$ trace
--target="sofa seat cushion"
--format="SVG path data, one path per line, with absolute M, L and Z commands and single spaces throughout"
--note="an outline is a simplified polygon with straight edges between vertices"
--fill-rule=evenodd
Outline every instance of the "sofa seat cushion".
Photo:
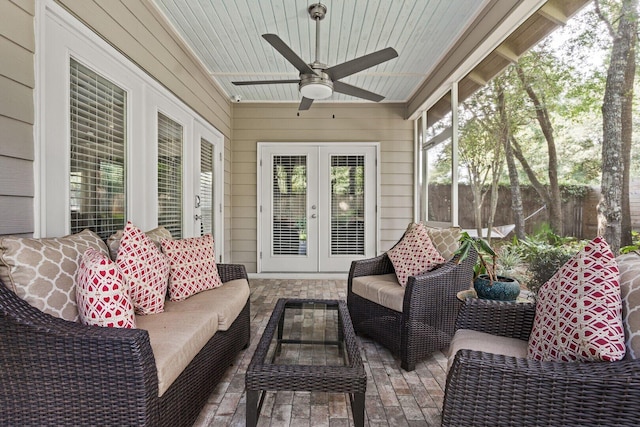
M 151 347 L 154 355 L 158 376 L 159 397 L 163 394 L 188 365 L 191 361 L 218 330 L 218 314 L 214 311 L 202 311 L 193 312 L 164 312 L 151 315 L 136 315 L 136 324 L 138 329 L 148 330 Z
M 447 370 L 451 367 L 456 353 L 461 349 L 465 349 L 520 358 L 527 358 L 528 352 L 528 341 L 512 338 L 494 335 L 483 332 L 466 329 L 458 329 L 455 333 L 449 347 L 448 367 Z
M 226 282 L 221 286 L 216 288 L 201 292 L 186 299 L 181 301 L 166 301 L 164 308 L 166 312 L 178 313 L 183 312 L 191 313 L 196 312 L 216 313 L 218 321 L 218 329 L 224 331 L 229 328 L 241 312 L 249 298 L 250 290 L 247 279 L 237 279 Z
M 353 278 L 352 285 L 352 291 L 353 293 L 387 308 L 394 310 L 401 313 L 402 312 L 405 288 L 400 285 L 395 273 L 380 275 L 362 276 Z

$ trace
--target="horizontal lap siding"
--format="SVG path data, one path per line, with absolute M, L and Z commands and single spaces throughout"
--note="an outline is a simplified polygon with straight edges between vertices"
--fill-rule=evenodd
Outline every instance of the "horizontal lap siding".
M 0 152 L 0 235 L 12 234 L 32 235 L 34 228 L 34 176 L 33 171 L 34 149 L 33 129 L 34 119 L 34 109 L 33 96 L 35 76 L 34 71 L 35 36 L 34 29 L 34 16 L 35 4 L 34 0 L 16 0 L 10 1 L 2 0 L 0 4 L 0 77 Z
M 234 212 L 231 237 L 234 243 L 232 257 L 233 261 L 245 264 L 251 273 L 257 270 L 257 208 L 256 204 L 257 142 L 380 142 L 381 196 L 380 217 L 380 250 L 386 250 L 398 240 L 413 215 L 413 122 L 403 120 L 404 106 L 399 104 L 331 104 L 317 103 L 308 111 L 297 116 L 297 106 L 292 104 L 233 104 L 233 165 L 232 188 Z

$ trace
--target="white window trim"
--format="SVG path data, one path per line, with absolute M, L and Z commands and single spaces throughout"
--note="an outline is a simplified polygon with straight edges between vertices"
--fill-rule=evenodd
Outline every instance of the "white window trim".
M 194 181 L 187 171 L 194 173 L 200 169 L 195 163 L 194 151 L 199 148 L 199 141 L 195 136 L 205 133 L 214 147 L 214 155 L 221 161 L 216 163 L 214 204 L 221 207 L 224 200 L 224 136 L 194 111 L 73 16 L 52 0 L 36 1 L 36 73 L 34 138 L 35 142 L 35 199 L 34 204 L 35 236 L 59 236 L 70 233 L 69 197 L 70 193 L 68 180 L 70 167 L 69 150 L 69 60 L 71 56 L 127 91 L 127 217 L 142 229 L 151 229 L 157 225 L 157 178 L 156 173 L 157 143 L 155 139 L 157 110 L 162 111 L 185 126 L 183 194 L 183 228 L 185 237 L 195 235 Z M 217 253 L 224 254 L 223 212 L 219 212 L 215 227 Z

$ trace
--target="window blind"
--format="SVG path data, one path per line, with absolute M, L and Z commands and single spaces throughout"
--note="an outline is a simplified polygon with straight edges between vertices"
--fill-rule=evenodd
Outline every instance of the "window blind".
M 340 155 L 331 157 L 331 255 L 364 255 L 365 245 L 364 222 L 365 207 L 364 192 L 364 167 L 365 158 L 361 155 Z
M 278 155 L 273 157 L 273 192 L 272 196 L 273 204 L 273 237 L 272 248 L 274 255 L 307 255 L 306 241 L 307 235 L 306 213 L 307 209 L 307 160 L 306 156 L 294 155 Z
M 201 235 L 209 233 L 213 233 L 213 222 L 214 218 L 213 201 L 213 166 L 214 162 L 213 155 L 213 145 L 204 139 L 201 139 L 200 148 L 200 191 L 201 225 Z
M 158 114 L 158 225 L 163 226 L 169 230 L 173 238 L 182 238 L 182 157 L 183 135 L 183 126 L 161 113 Z
M 117 230 L 124 227 L 126 204 L 125 190 L 126 114 L 127 92 L 100 75 L 71 58 L 70 65 L 70 190 L 71 232 L 76 233 L 88 227 L 104 239 Z

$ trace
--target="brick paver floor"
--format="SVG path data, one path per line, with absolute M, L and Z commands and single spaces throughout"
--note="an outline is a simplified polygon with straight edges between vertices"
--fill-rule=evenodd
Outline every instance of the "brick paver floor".
M 388 350 L 367 338 L 360 337 L 361 352 L 368 378 L 365 408 L 365 426 L 439 426 L 445 380 L 446 357 L 439 352 L 417 365 L 415 371 L 407 372 L 401 369 L 399 360 L 394 358 Z M 251 343 L 248 349 L 240 352 L 234 365 L 228 369 L 223 379 L 211 396 L 194 425 L 198 427 L 223 426 L 245 426 L 246 395 L 244 388 L 244 374 L 278 297 L 307 298 L 346 299 L 346 280 L 297 280 L 251 279 Z M 303 426 L 313 427 L 332 426 L 353 426 L 353 420 L 347 394 L 301 392 L 268 392 L 258 422 L 258 426 L 286 427 Z

